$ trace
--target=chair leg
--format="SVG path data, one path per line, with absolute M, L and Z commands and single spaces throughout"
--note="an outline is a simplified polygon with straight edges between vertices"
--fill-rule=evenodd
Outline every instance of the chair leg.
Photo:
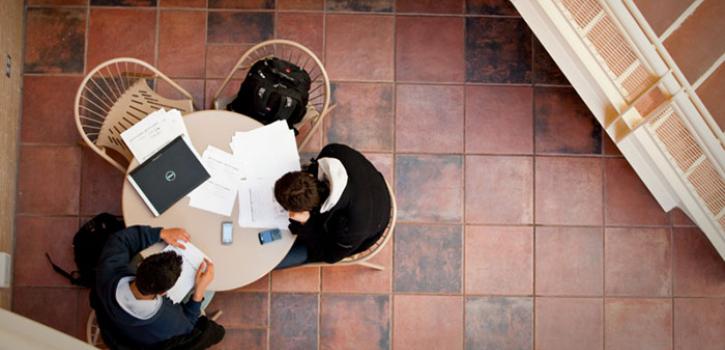
M 359 265 L 374 269 L 379 271 L 383 271 L 385 269 L 383 266 L 376 264 L 370 263 L 366 261 L 362 261 L 355 264 Z

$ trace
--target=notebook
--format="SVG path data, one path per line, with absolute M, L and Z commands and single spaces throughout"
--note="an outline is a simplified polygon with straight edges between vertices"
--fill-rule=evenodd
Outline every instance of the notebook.
M 180 303 L 193 288 L 195 284 L 196 274 L 198 269 L 201 265 L 205 258 L 211 260 L 200 250 L 195 246 L 189 242 L 183 242 L 185 249 L 178 248 L 169 244 L 162 252 L 173 251 L 178 255 L 182 257 L 183 261 L 181 273 L 173 287 L 166 292 L 166 296 L 174 303 Z
M 199 157 L 182 136 L 179 136 L 129 173 L 128 179 L 155 216 L 159 216 L 183 197 L 211 177 L 201 162 Z

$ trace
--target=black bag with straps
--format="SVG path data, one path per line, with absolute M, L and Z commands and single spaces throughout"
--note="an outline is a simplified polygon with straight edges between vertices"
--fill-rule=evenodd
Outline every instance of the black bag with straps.
M 108 213 L 101 213 L 84 224 L 74 236 L 73 241 L 74 258 L 77 270 L 69 272 L 55 264 L 48 253 L 45 254 L 54 271 L 68 279 L 72 284 L 92 288 L 95 281 L 95 270 L 102 251 L 110 235 L 125 228 L 124 221 Z
M 272 57 L 257 61 L 250 69 L 240 88 L 236 98 L 227 106 L 228 110 L 234 111 L 251 117 L 266 125 L 279 120 L 286 120 L 290 128 L 302 120 L 306 112 L 311 82 L 309 74 L 303 69 L 287 61 Z

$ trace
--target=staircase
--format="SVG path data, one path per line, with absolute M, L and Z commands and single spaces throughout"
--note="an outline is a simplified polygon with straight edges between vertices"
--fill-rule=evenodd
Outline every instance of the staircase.
M 725 135 L 692 86 L 636 5 L 633 0 L 511 0 L 527 23 L 647 187 L 663 209 L 667 211 L 679 206 L 700 228 L 725 260 Z M 708 75 L 718 68 L 724 55 L 706 71 Z M 706 77 L 701 75 L 693 83 L 699 86 Z M 695 0 L 688 10 L 701 4 L 703 0 Z

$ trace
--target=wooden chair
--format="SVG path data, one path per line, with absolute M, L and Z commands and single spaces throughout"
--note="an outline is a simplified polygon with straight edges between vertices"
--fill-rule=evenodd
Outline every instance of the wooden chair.
M 325 263 L 313 263 L 300 265 L 300 266 L 294 268 L 313 267 L 358 265 L 367 267 L 381 271 L 385 268 L 379 264 L 375 264 L 368 261 L 380 252 L 391 238 L 395 227 L 397 216 L 397 207 L 394 193 L 387 181 L 386 183 L 391 200 L 391 213 L 388 225 L 383 233 L 378 240 L 370 247 L 364 251 L 345 258 L 340 261 L 333 264 Z
M 76 124 L 85 144 L 123 173 L 133 156 L 119 135 L 124 131 L 151 113 L 161 108 L 179 110 L 184 114 L 194 111 L 192 96 L 185 90 L 157 69 L 144 61 L 132 58 L 117 58 L 102 63 L 93 69 L 83 80 L 77 92 L 74 106 Z M 155 91 L 163 81 L 185 98 L 178 100 L 169 99 L 161 96 Z
M 97 322 L 95 311 L 91 309 L 86 325 L 86 342 L 91 345 L 102 350 L 107 348 L 103 341 L 101 334 L 101 330 Z
M 262 59 L 276 57 L 290 62 L 306 70 L 311 79 L 311 86 L 309 94 L 309 102 L 307 108 L 307 112 L 302 120 L 294 126 L 299 132 L 297 139 L 298 149 L 303 149 L 321 126 L 327 114 L 331 112 L 334 106 L 330 106 L 330 84 L 326 70 L 316 55 L 308 48 L 298 43 L 287 40 L 276 39 L 262 42 L 249 49 L 242 55 L 216 92 L 213 98 L 213 109 L 223 110 L 234 99 L 238 86 L 228 86 L 232 78 L 243 79 L 253 64 Z

